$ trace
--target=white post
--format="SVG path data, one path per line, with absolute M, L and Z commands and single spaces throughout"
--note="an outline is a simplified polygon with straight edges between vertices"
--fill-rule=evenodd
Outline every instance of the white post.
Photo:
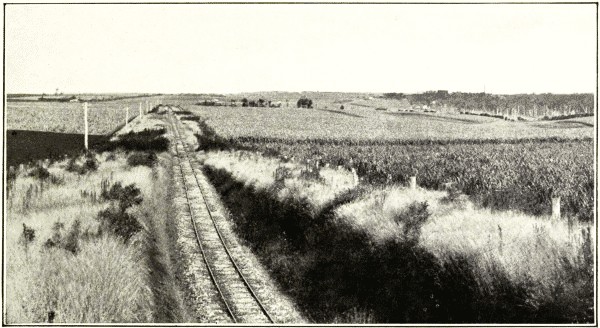
M 88 149 L 88 104 L 86 101 L 84 104 L 84 146 L 87 151 Z
M 552 218 L 554 219 L 558 219 L 561 217 L 560 208 L 560 204 L 561 198 L 559 197 L 552 197 Z
M 353 168 L 351 169 L 353 176 L 353 181 L 355 186 L 357 186 L 359 183 L 359 179 L 355 168 Z
M 126 116 L 125 125 L 126 129 L 128 127 L 129 115 L 129 107 L 126 107 Z
M 146 112 L 148 112 L 148 108 L 149 104 L 148 100 L 146 100 Z
M 139 115 L 141 119 L 142 113 L 142 104 L 140 101 L 139 110 Z
M 416 190 L 416 185 L 417 187 L 416 180 L 416 176 L 411 176 L 409 179 L 409 186 L 410 190 Z

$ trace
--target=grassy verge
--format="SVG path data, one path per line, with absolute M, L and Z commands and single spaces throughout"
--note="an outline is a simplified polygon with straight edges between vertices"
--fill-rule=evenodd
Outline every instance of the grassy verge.
M 326 184 L 329 178 L 306 180 L 297 182 L 287 174 L 278 177 L 263 160 L 251 159 L 252 155 L 237 154 L 231 161 L 208 154 L 206 172 L 226 203 L 236 223 L 236 232 L 249 243 L 287 292 L 294 297 L 307 316 L 316 322 L 473 323 L 546 323 L 589 322 L 593 320 L 593 238 L 584 227 L 580 239 L 573 240 L 579 233 L 566 234 L 566 224 L 550 225 L 532 218 L 507 215 L 501 216 L 467 210 L 464 203 L 437 192 L 407 192 L 395 197 L 386 191 L 351 189 L 327 197 L 327 188 L 315 186 Z M 325 200 L 315 207 L 317 197 Z
M 5 323 L 71 322 L 147 322 L 152 320 L 153 302 L 149 287 L 143 248 L 144 234 L 135 234 L 127 241 L 113 232 L 114 225 L 105 224 L 99 213 L 112 207 L 111 202 L 102 198 L 102 190 L 118 182 L 129 184 L 133 182 L 143 190 L 147 188 L 149 169 L 144 167 L 128 168 L 122 155 L 110 160 L 102 155 L 96 158 L 99 164 L 96 169 L 86 173 L 67 171 L 68 161 L 55 163 L 48 168 L 48 173 L 56 178 L 52 184 L 45 175 L 29 176 L 28 172 L 20 172 L 12 183 L 6 221 L 6 282 L 7 302 L 5 306 Z M 130 212 L 126 210 L 115 217 L 120 219 Z
M 144 249 L 146 257 L 148 258 L 149 280 L 153 293 L 155 308 L 153 315 L 153 322 L 164 323 L 191 322 L 190 317 L 182 299 L 179 282 L 175 277 L 175 272 L 173 266 L 174 260 L 171 255 L 175 253 L 173 243 L 175 237 L 171 231 L 174 210 L 172 202 L 173 188 L 173 181 L 170 158 L 167 154 L 160 156 L 159 162 L 161 165 L 153 167 L 152 176 L 155 182 L 152 186 L 151 193 L 142 204 L 140 211 L 140 217 L 146 218 L 144 222 L 148 232 L 148 238 Z
M 154 154 L 165 149 L 165 143 L 156 132 L 141 132 L 142 136 L 130 133 L 110 145 L 111 151 L 100 154 L 90 153 L 61 161 L 10 172 L 7 185 L 7 215 L 5 219 L 6 299 L 4 306 L 4 323 L 103 323 L 180 322 L 188 320 L 171 267 L 172 262 L 169 230 L 170 208 L 170 167 L 167 156 Z

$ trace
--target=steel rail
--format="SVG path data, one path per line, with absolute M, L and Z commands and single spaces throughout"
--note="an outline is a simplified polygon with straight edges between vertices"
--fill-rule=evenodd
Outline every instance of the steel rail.
M 260 309 L 269 321 L 270 323 L 274 323 L 274 321 L 243 274 L 230 252 L 212 214 L 207 202 L 207 198 L 203 187 L 202 187 L 195 170 L 192 164 L 192 160 L 188 154 L 189 152 L 189 148 L 181 136 L 176 122 L 178 119 L 173 117 L 172 109 L 169 106 L 169 111 L 174 131 L 180 143 L 184 149 L 185 158 L 186 157 L 200 191 L 203 198 L 203 202 L 211 220 L 211 222 L 228 257 L 245 286 Z M 217 285 L 217 288 L 235 322 L 237 321 L 220 291 L 220 289 Z M 215 277 L 211 277 L 216 286 L 217 284 Z M 199 243 L 200 245 L 199 235 L 196 234 Z M 194 223 L 194 229 L 196 230 L 195 221 Z M 176 148 L 176 150 L 179 155 L 179 151 Z M 206 257 L 204 257 L 205 261 L 206 263 Z M 188 200 L 188 207 L 189 203 L 189 197 Z M 209 266 L 207 262 L 207 267 Z M 180 168 L 182 170 L 181 165 Z
M 209 273 L 211 279 L 216 288 L 219 295 L 227 310 L 227 313 L 234 323 L 237 323 L 237 320 L 224 296 L 223 292 L 222 292 L 210 265 L 209 264 L 204 248 L 202 245 L 199 233 L 196 225 L 196 221 L 191 207 L 191 203 L 189 195 L 189 191 L 187 186 L 185 182 L 185 179 L 179 151 L 176 144 L 174 147 L 178 160 L 179 164 L 179 168 L 182 175 L 182 182 L 185 190 L 185 194 L 192 224 L 195 234 L 197 243 L 199 247 L 205 264 Z M 170 117 L 171 121 L 174 118 Z M 182 143 L 182 147 L 185 148 Z

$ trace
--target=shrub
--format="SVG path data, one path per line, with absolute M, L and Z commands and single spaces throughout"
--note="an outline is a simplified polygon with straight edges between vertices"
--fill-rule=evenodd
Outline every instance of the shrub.
M 200 122 L 201 120 L 201 118 L 197 116 L 191 115 L 187 116 L 185 116 L 181 117 L 181 120 L 185 120 L 189 121 Z
M 99 168 L 99 163 L 94 152 L 89 151 L 85 153 L 82 164 L 78 164 L 79 158 L 77 157 L 71 157 L 67 164 L 66 170 L 70 172 L 75 172 L 82 175 L 91 172 L 95 171 Z
M 307 160 L 305 166 L 301 171 L 299 177 L 303 179 L 315 181 L 323 181 L 323 179 L 320 174 L 319 164 L 319 160 Z
M 153 152 L 135 152 L 129 156 L 127 160 L 128 165 L 133 166 L 141 166 L 139 165 L 151 167 L 156 163 L 157 157 L 155 153 Z
M 61 222 L 55 222 L 52 228 L 53 232 L 53 236 L 44 243 L 44 247 L 49 248 L 55 247 L 63 249 L 68 251 L 75 255 L 79 252 L 80 248 L 80 237 L 82 236 L 81 227 L 81 223 L 79 220 L 75 220 L 66 235 L 63 235 L 64 224 Z
M 51 238 L 47 239 L 45 243 L 44 242 L 44 246 L 48 248 L 55 247 L 59 245 L 60 245 L 62 238 L 62 231 L 64 228 L 64 223 L 58 221 L 53 224 L 52 229 L 53 233 Z
M 28 227 L 24 222 L 23 225 L 23 230 L 19 240 L 19 243 L 24 247 L 27 252 L 28 249 L 30 244 L 32 243 L 35 238 L 35 229 Z
M 101 197 L 106 200 L 113 202 L 109 208 L 99 212 L 97 218 L 100 222 L 100 233 L 105 232 L 111 233 L 121 238 L 126 242 L 135 234 L 140 231 L 142 227 L 138 220 L 125 211 L 131 206 L 139 204 L 143 201 L 140 190 L 132 184 L 123 187 L 120 181 L 109 187 L 108 181 L 104 180 L 101 184 Z
M 360 230 L 333 218 L 335 207 L 356 197 L 357 191 L 344 193 L 327 205 L 330 209 L 314 214 L 301 198 L 281 201 L 271 189 L 258 189 L 235 180 L 227 171 L 206 166 L 204 170 L 231 212 L 235 231 L 243 238 L 269 269 L 284 289 L 315 322 L 321 323 L 339 320 L 356 323 L 366 321 L 386 323 L 544 323 L 593 322 L 593 243 L 589 229 L 581 233 L 586 245 L 578 264 L 565 259 L 562 265 L 571 267 L 564 276 L 564 283 L 548 296 L 536 289 L 533 281 L 515 279 L 494 262 L 483 269 L 477 262 L 477 254 L 451 254 L 443 262 L 417 242 L 421 227 L 429 216 L 427 203 L 412 203 L 396 220 L 404 226 L 405 239 L 390 239 L 380 243 L 374 242 Z M 357 315 L 347 316 L 358 309 Z
M 36 166 L 28 175 L 29 177 L 33 177 L 38 179 L 41 180 L 45 180 L 49 178 L 51 176 L 50 175 L 49 171 L 45 168 L 40 166 Z
M 159 129 L 148 129 L 138 132 L 131 132 L 121 135 L 116 141 L 109 141 L 99 144 L 95 147 L 98 151 L 113 151 L 117 149 L 122 149 L 126 151 L 153 151 L 158 152 L 167 151 L 169 147 L 169 140 L 162 135 L 166 132 L 166 129 L 163 128 Z
M 415 202 L 411 204 L 404 210 L 394 216 L 394 221 L 398 224 L 402 225 L 403 239 L 408 242 L 416 244 L 418 242 L 421 232 L 421 228 L 426 222 L 430 215 L 427 202 Z
M 119 204 L 119 208 L 123 211 L 130 207 L 141 203 L 143 199 L 141 196 L 141 191 L 133 184 L 128 185 L 124 187 L 122 186 L 121 182 L 117 182 L 109 188 L 107 183 L 102 183 L 101 197 L 105 200 L 111 201 L 115 201 Z
M 234 148 L 234 145 L 228 140 L 218 135 L 205 121 L 199 122 L 199 126 L 202 132 L 201 134 L 195 134 L 199 145 L 198 150 L 210 151 L 211 150 L 226 150 Z
M 291 178 L 293 175 L 292 176 L 292 171 L 290 168 L 283 166 L 279 166 L 275 171 L 274 176 L 275 174 L 275 181 L 278 182 L 283 183 L 285 179 Z
M 100 222 L 100 233 L 107 232 L 111 233 L 118 237 L 122 238 L 124 242 L 128 242 L 130 238 L 138 232 L 142 230 L 142 226 L 137 219 L 128 213 L 122 207 L 112 206 L 112 205 L 106 209 L 99 212 L 97 218 Z
M 85 172 L 90 172 L 95 171 L 99 168 L 99 163 L 94 153 L 90 152 L 86 152 L 85 156 L 85 160 L 82 167 Z

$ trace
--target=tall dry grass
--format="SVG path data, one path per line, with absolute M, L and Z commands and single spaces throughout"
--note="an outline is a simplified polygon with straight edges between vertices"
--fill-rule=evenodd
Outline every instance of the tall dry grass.
M 110 155 L 98 155 L 100 165 L 97 171 L 81 174 L 65 171 L 69 161 L 55 162 L 47 169 L 50 173 L 61 178 L 54 183 L 27 176 L 28 172 L 19 172 L 10 193 L 5 220 L 5 234 L 4 253 L 6 261 L 4 320 L 5 324 L 49 322 L 74 323 L 152 322 L 153 306 L 152 292 L 149 286 L 146 260 L 143 251 L 144 234 L 139 234 L 127 243 L 111 235 L 97 236 L 99 224 L 96 219 L 97 213 L 108 205 L 99 198 L 103 181 L 115 182 L 120 181 L 124 184 L 135 183 L 141 190 L 143 195 L 148 195 L 152 186 L 151 169 L 146 167 L 128 168 L 124 154 Z M 75 221 L 79 222 L 79 232 L 77 239 L 77 253 L 58 247 L 46 247 L 46 242 L 51 239 L 56 230 L 61 230 L 64 236 L 74 229 Z M 24 227 L 34 230 L 34 238 L 26 243 L 22 237 Z
M 593 301 L 595 226 L 588 223 L 560 221 L 513 212 L 494 212 L 476 207 L 465 197 L 453 197 L 447 192 L 391 186 L 378 188 L 352 185 L 348 170 L 322 169 L 321 175 L 329 177 L 319 181 L 301 179 L 297 163 L 286 163 L 245 152 L 208 152 L 204 163 L 209 167 L 208 172 L 233 211 L 238 210 L 239 224 L 251 230 L 239 232 L 248 237 L 263 254 L 274 272 L 290 283 L 290 290 L 309 303 L 318 303 L 315 298 L 348 298 L 346 303 L 374 307 L 376 320 L 393 320 L 413 322 L 589 322 L 593 317 Z M 343 312 L 332 315 L 334 322 L 360 316 L 347 314 L 355 310 L 340 307 Z M 277 182 L 276 171 L 282 167 L 289 167 L 291 174 Z M 375 295 L 356 283 L 356 278 L 377 291 L 383 285 L 389 285 Z M 331 310 L 318 309 L 323 318 L 332 317 Z M 331 263 L 351 271 L 338 272 Z M 301 292 L 299 288 L 316 291 L 313 295 Z M 318 248 L 328 253 L 318 254 L 309 248 Z M 319 279 L 329 281 L 329 287 L 325 287 Z M 335 181 L 346 182 L 336 187 Z M 348 266 L 348 262 L 364 267 Z M 370 281 L 374 277 L 385 280 Z M 318 246 L 324 243 L 331 247 Z M 270 255 L 275 250 L 279 255 Z

